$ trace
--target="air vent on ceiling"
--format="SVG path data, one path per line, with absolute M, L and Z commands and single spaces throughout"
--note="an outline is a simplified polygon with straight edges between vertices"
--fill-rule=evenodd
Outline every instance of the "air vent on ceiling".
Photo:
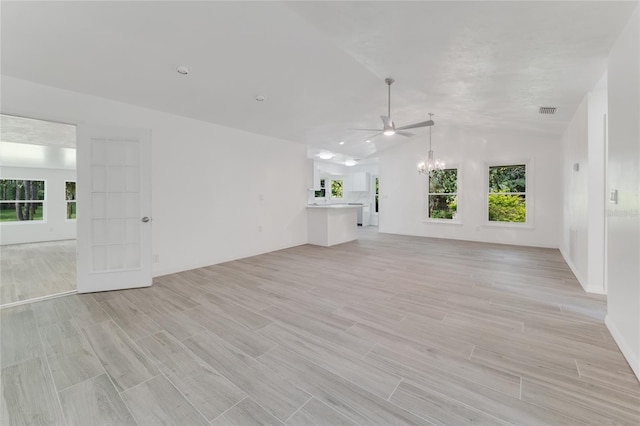
M 554 115 L 556 113 L 557 109 L 556 107 L 540 107 L 539 109 L 539 113 L 542 114 Z

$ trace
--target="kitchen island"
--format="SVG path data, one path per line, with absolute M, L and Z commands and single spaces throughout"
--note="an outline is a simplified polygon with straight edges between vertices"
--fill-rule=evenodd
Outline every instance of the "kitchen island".
M 308 240 L 309 244 L 324 246 L 332 246 L 357 239 L 357 211 L 363 206 L 359 205 L 337 204 L 328 204 L 324 205 L 307 205 L 308 231 Z

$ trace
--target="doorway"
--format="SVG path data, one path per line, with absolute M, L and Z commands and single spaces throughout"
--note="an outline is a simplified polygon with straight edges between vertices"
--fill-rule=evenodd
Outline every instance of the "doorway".
M 0 144 L 0 306 L 5 307 L 76 291 L 76 275 L 76 125 L 71 125 L 4 114 L 0 114 L 1 139 Z

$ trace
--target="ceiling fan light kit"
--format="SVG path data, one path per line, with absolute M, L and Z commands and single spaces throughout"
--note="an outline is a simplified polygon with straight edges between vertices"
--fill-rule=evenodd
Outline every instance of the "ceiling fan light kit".
M 324 160 L 328 160 L 334 157 L 334 154 L 330 152 L 322 152 L 316 155 L 319 157 L 319 158 Z
M 391 78 L 386 78 L 385 81 L 388 87 L 388 108 L 386 116 L 380 116 L 383 123 L 382 131 L 375 129 L 355 129 L 353 130 L 370 131 L 377 131 L 379 132 L 371 137 L 377 136 L 380 134 L 387 136 L 391 136 L 397 134 L 406 137 L 414 136 L 414 133 L 406 132 L 404 130 L 423 127 L 433 126 L 434 122 L 431 120 L 415 123 L 397 128 L 391 117 L 390 107 L 391 87 L 395 80 Z

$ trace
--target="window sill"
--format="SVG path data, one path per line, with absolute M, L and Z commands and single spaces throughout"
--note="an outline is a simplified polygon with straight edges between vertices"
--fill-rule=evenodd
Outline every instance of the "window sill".
M 458 220 L 446 219 L 431 219 L 427 218 L 422 221 L 423 223 L 428 224 L 438 224 L 453 225 L 462 226 L 463 224 L 462 222 Z
M 44 224 L 48 223 L 44 220 L 25 220 L 21 221 L 4 221 L 0 222 L 0 226 L 11 225 L 11 226 L 16 225 L 21 226 L 23 225 Z
M 514 229 L 533 230 L 534 228 L 533 224 L 529 223 L 524 223 L 504 222 L 487 222 L 481 226 L 491 228 L 509 228 Z

